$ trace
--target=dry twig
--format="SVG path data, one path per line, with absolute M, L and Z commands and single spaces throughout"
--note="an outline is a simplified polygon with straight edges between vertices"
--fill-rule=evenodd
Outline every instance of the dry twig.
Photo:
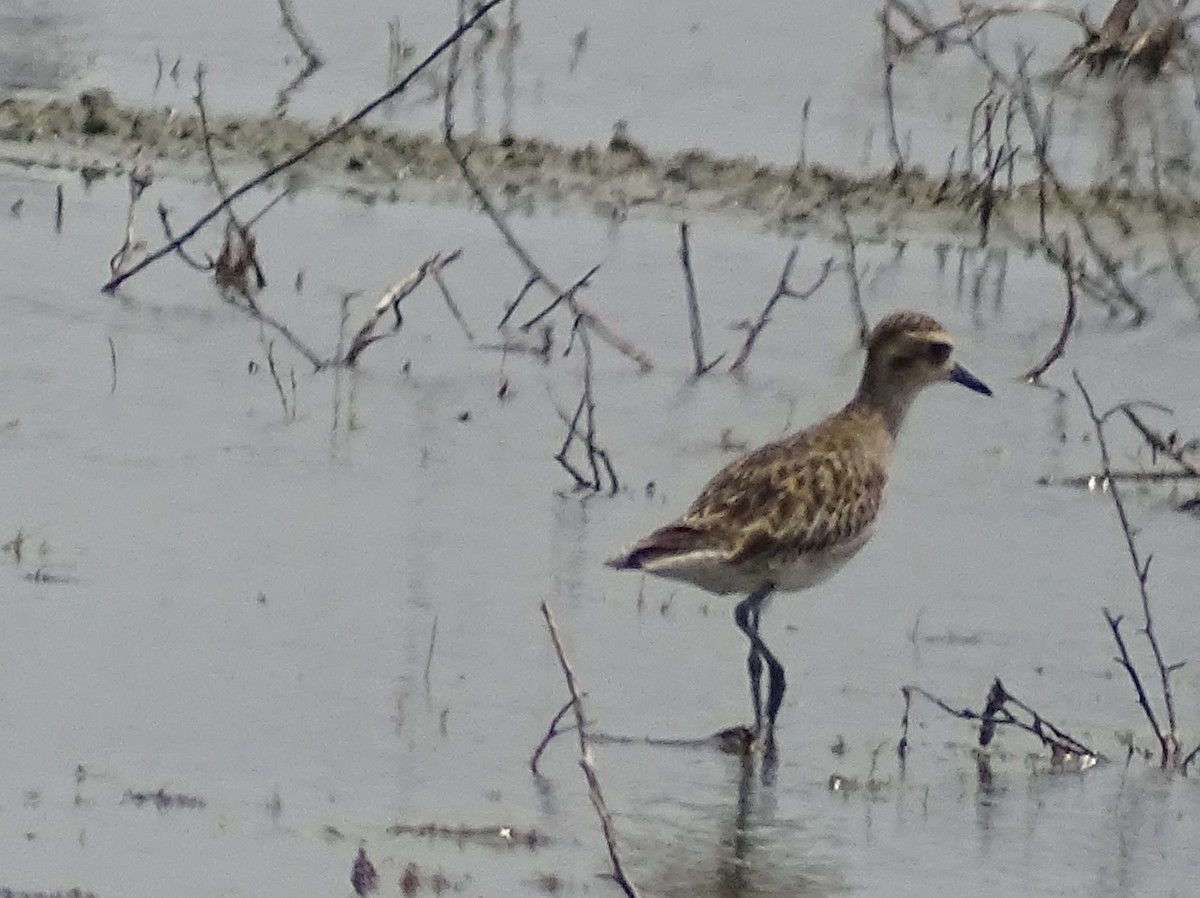
M 648 372 L 652 366 L 648 357 L 630 342 L 618 336 L 580 302 L 577 295 L 598 269 L 598 264 L 566 290 L 560 288 L 534 260 L 515 235 L 470 167 L 467 155 L 455 134 L 455 93 L 459 72 L 460 47 L 456 44 L 450 50 L 442 123 L 443 140 L 469 188 L 512 252 L 529 274 L 528 288 L 538 283 L 554 295 L 552 303 L 520 326 L 526 332 L 562 304 L 572 313 L 572 332 L 564 357 L 568 355 L 577 339 L 583 353 L 582 392 L 574 414 L 569 420 L 567 436 L 555 457 L 558 462 L 573 478 L 577 487 L 598 492 L 604 490 L 604 475 L 608 478 L 610 495 L 615 495 L 619 488 L 619 483 L 607 452 L 598 445 L 596 432 L 591 333 L 639 365 L 642 372 Z M 569 459 L 570 448 L 577 442 L 582 442 L 591 476 L 587 478 Z M 459 23 L 466 21 L 466 0 L 458 0 Z M 506 322 L 525 293 L 524 289 L 504 316 Z
M 1155 631 L 1147 583 L 1152 554 L 1143 561 L 1137 547 L 1118 483 L 1108 478 L 1108 486 L 1126 544 L 1131 565 L 1138 583 L 1142 614 L 1142 625 L 1140 629 L 1149 643 L 1156 663 L 1166 716 L 1166 729 L 1160 724 L 1127 650 L 1119 629 L 1122 617 L 1112 615 L 1105 607 L 1104 614 L 1120 651 L 1118 661 L 1129 675 L 1137 693 L 1139 702 L 1154 732 L 1160 747 L 1160 766 L 1165 769 L 1170 765 L 1179 765 L 1181 752 L 1174 699 L 1170 676 L 1181 664 L 1167 664 Z M 1099 416 L 1090 397 L 1077 372 L 1073 372 L 1073 378 L 1082 396 L 1096 435 L 1101 455 L 1102 470 L 1107 478 L 1112 469 L 1103 423 L 1112 412 Z
M 452 316 L 460 327 L 468 343 L 475 343 L 475 338 L 466 320 L 453 297 L 442 275 L 442 271 L 445 265 L 462 253 L 458 250 L 440 264 L 433 266 L 430 270 L 430 274 L 438 288 Z
M 1042 486 L 1063 486 L 1090 490 L 1107 489 L 1110 482 L 1172 482 L 1197 479 L 1198 475 L 1185 471 L 1141 470 L 1115 470 L 1106 473 L 1100 472 L 1062 477 L 1041 476 L 1036 482 Z
M 527 333 L 532 327 L 542 321 L 547 317 L 564 302 L 571 306 L 576 293 L 590 285 L 591 278 L 598 272 L 600 265 L 596 264 L 586 272 L 566 289 L 558 293 L 550 303 L 529 319 L 520 325 L 520 330 Z M 517 299 L 518 303 L 526 291 L 523 290 Z M 529 281 L 536 282 L 541 279 L 531 277 Z M 513 306 L 515 310 L 516 302 Z
M 1197 449 L 1196 440 L 1181 446 L 1174 434 L 1166 437 L 1149 427 L 1133 410 L 1127 402 L 1118 407 L 1130 422 L 1139 432 L 1152 451 L 1154 460 L 1160 454 L 1167 457 L 1182 469 L 1180 473 L 1183 477 L 1200 478 L 1200 466 L 1186 457 L 1185 452 L 1189 449 Z
M 553 716 L 545 734 L 532 753 L 529 764 L 532 774 L 536 777 L 541 775 L 538 766 L 541 757 L 551 741 L 562 731 L 557 728 L 568 712 L 573 711 L 576 702 L 572 697 Z
M 995 82 L 1003 85 L 1018 102 L 1033 139 L 1033 154 L 1038 167 L 1039 201 L 1039 247 L 1046 258 L 1059 266 L 1069 260 L 1046 231 L 1046 203 L 1048 186 L 1061 207 L 1070 215 L 1078 233 L 1108 281 L 1108 288 L 1090 276 L 1079 266 L 1076 283 L 1078 289 L 1106 303 L 1114 316 L 1123 305 L 1132 313 L 1132 326 L 1140 326 L 1149 316 L 1149 311 L 1125 282 L 1121 263 L 1098 240 L 1086 214 L 1057 175 L 1049 157 L 1049 143 L 1052 125 L 1053 99 L 1044 112 L 1038 110 L 1027 68 L 1029 53 L 1018 58 L 1016 75 L 1010 75 L 995 62 L 985 48 L 972 35 L 963 42 L 989 70 Z
M 895 179 L 905 171 L 905 161 L 898 138 L 895 111 L 894 88 L 894 75 L 896 51 L 893 42 L 888 40 L 888 36 L 892 31 L 889 14 L 889 9 L 886 4 L 879 16 L 884 33 L 883 49 L 884 74 L 883 91 L 888 129 L 888 146 L 892 157 L 893 165 L 890 176 Z
M 260 342 L 264 348 L 268 370 L 273 382 L 280 400 L 285 421 L 294 421 L 296 417 L 296 403 L 294 370 L 292 374 L 292 395 L 290 401 L 279 374 L 273 352 L 274 342 L 266 339 L 264 334 L 260 333 Z
M 214 219 L 234 201 L 304 159 L 360 122 L 376 109 L 407 90 L 411 84 L 419 78 L 446 52 L 457 45 L 461 38 L 503 0 L 482 0 L 471 13 L 460 21 L 458 26 L 400 81 L 362 107 L 344 121 L 326 131 L 304 147 L 233 190 L 215 206 L 201 216 L 186 230 L 127 269 L 113 275 L 101 288 L 111 294 L 125 281 L 183 245 Z
M 431 692 L 431 673 L 436 641 L 438 626 L 438 616 L 435 615 L 431 628 L 430 637 L 426 660 L 424 668 L 423 681 L 427 695 Z
M 278 0 L 283 28 L 292 38 L 297 47 L 306 60 L 304 71 L 306 77 L 320 68 L 324 63 L 323 56 L 316 48 L 314 43 L 300 24 L 290 0 Z
M 527 279 L 513 301 L 506 307 L 505 312 L 496 328 L 502 332 L 519 306 L 528 294 L 532 287 L 538 283 L 539 278 L 535 275 L 531 275 Z
M 858 324 L 858 336 L 861 347 L 866 348 L 869 342 L 870 330 L 869 322 L 863 305 L 860 278 L 857 265 L 857 257 L 856 240 L 849 222 L 845 199 L 839 200 L 838 209 L 843 228 L 843 236 L 847 249 L 847 258 L 843 266 L 847 274 L 850 290 L 850 299 Z
M 372 312 L 354 335 L 344 354 L 334 360 L 334 364 L 354 368 L 366 347 L 397 333 L 403 322 L 400 305 L 404 299 L 411 295 L 431 272 L 442 269 L 461 257 L 461 250 L 456 250 L 443 257 L 441 253 L 436 253 L 427 259 L 414 271 L 388 288 L 377 302 Z M 378 322 L 390 310 L 395 318 L 390 332 L 379 334 L 374 333 Z
M 1041 380 L 1042 376 L 1063 354 L 1076 318 L 1077 304 L 1075 289 L 1075 276 L 1071 259 L 1069 244 L 1064 245 L 1062 270 L 1066 287 L 1067 303 L 1065 315 L 1058 337 L 1048 353 L 1042 360 L 1023 375 L 1020 379 L 1037 386 L 1045 386 Z
M 215 268 L 215 262 L 210 258 L 202 262 L 193 258 L 181 245 L 176 248 L 176 253 L 183 262 L 196 271 L 209 272 Z M 161 201 L 157 208 L 158 215 L 164 234 L 169 242 L 175 239 L 169 217 L 170 211 Z
M 984 710 L 980 713 L 968 708 L 958 709 L 920 687 L 908 685 L 900 688 L 906 702 L 902 719 L 902 734 L 897 749 L 902 761 L 906 758 L 908 747 L 908 732 L 912 695 L 921 696 L 952 716 L 981 724 L 978 739 L 980 747 L 989 746 L 999 726 L 1011 726 L 1037 737 L 1043 745 L 1051 750 L 1053 762 L 1060 765 L 1069 760 L 1075 760 L 1083 766 L 1090 766 L 1089 762 L 1101 759 L 1101 755 L 1050 722 L 1040 714 L 1010 694 L 1005 688 L 999 678 L 995 678 L 988 694 Z M 1010 705 L 1029 719 L 1021 719 L 1009 709 Z
M 459 68 L 460 46 L 456 43 L 451 47 L 443 110 L 443 139 L 463 178 L 477 201 L 496 227 L 511 251 L 532 278 L 555 296 L 555 305 L 562 301 L 567 304 L 575 321 L 595 333 L 597 337 L 637 364 L 642 372 L 648 372 L 653 366 L 648 356 L 629 341 L 619 336 L 590 311 L 570 292 L 559 287 L 536 262 L 518 239 L 469 165 L 468 156 L 454 131 L 454 98 Z M 459 0 L 460 31 L 464 23 L 479 19 L 478 11 L 470 19 L 466 18 L 465 0 Z M 487 4 L 487 8 L 494 6 L 495 2 Z
M 581 695 L 578 690 L 573 670 L 565 654 L 552 612 L 544 600 L 540 607 L 549 630 L 556 654 L 568 688 L 575 717 L 581 757 L 579 762 L 588 785 L 589 796 L 599 818 L 615 881 L 629 898 L 638 898 L 637 889 L 625 874 L 617 848 L 615 832 L 610 814 L 605 803 L 592 756 Z
M 134 270 L 142 261 L 134 261 L 145 248 L 145 241 L 135 237 L 134 224 L 136 205 L 147 187 L 152 183 L 152 176 L 149 171 L 138 166 L 130 172 L 129 179 L 130 199 L 126 217 L 125 235 L 122 245 L 109 260 L 110 270 L 115 277 Z
M 571 475 L 577 488 L 597 492 L 605 491 L 605 477 L 608 483 L 607 491 L 610 496 L 615 496 L 619 490 L 620 485 L 608 453 L 598 443 L 595 416 L 595 401 L 593 391 L 593 360 L 590 336 L 581 318 L 577 318 L 564 356 L 568 354 L 577 339 L 583 350 L 583 379 L 582 392 L 574 413 L 568 421 L 568 431 L 563 443 L 555 457 L 556 461 Z M 591 476 L 586 476 L 569 459 L 571 447 L 576 443 L 581 443 Z M 582 419 L 582 433 L 579 427 Z
M 1079 25 L 1088 34 L 1092 33 L 1080 11 L 1064 6 L 1046 2 L 1020 2 L 985 6 L 974 2 L 960 2 L 959 17 L 940 24 L 932 22 L 903 0 L 886 0 L 884 9 L 880 14 L 885 40 L 892 48 L 892 53 L 909 53 L 925 43 L 932 44 L 936 52 L 942 52 L 951 46 L 961 46 L 982 33 L 990 23 L 996 20 L 1031 13 L 1041 13 Z M 888 15 L 892 10 L 913 30 L 913 36 L 904 35 L 894 28 Z
M 746 338 L 735 360 L 730 366 L 729 371 L 733 373 L 739 372 L 748 359 L 762 331 L 770 319 L 770 316 L 779 300 L 786 297 L 804 301 L 816 293 L 825 282 L 834 267 L 834 261 L 832 257 L 826 259 L 819 274 L 812 285 L 803 291 L 796 291 L 790 285 L 791 273 L 798 255 L 799 247 L 794 247 L 788 256 L 774 291 L 767 301 L 757 320 L 748 326 Z
M 686 299 L 689 321 L 689 328 L 694 360 L 693 376 L 697 378 L 702 377 L 714 368 L 724 357 L 724 352 L 710 362 L 706 362 L 704 356 L 702 327 L 696 288 L 691 262 L 689 227 L 685 220 L 679 226 L 680 240 L 679 254 L 684 277 Z
M 216 282 L 223 291 L 232 290 L 241 296 L 248 306 L 255 308 L 253 293 L 247 280 L 248 273 L 252 270 L 255 276 L 255 291 L 261 291 L 266 285 L 266 279 L 256 255 L 256 240 L 247 226 L 239 220 L 229 200 L 229 187 L 219 172 L 215 157 L 205 101 L 203 66 L 198 64 L 195 75 L 196 93 L 193 99 L 197 107 L 200 121 L 203 144 L 211 178 L 225 207 L 227 218 L 224 243 L 213 268 Z

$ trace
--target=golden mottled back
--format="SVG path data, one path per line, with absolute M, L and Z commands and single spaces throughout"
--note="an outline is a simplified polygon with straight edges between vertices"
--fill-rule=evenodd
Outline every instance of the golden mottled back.
M 679 522 L 715 536 L 736 564 L 761 553 L 798 554 L 825 550 L 838 543 L 850 541 L 872 523 L 882 503 L 891 440 L 877 427 L 871 427 L 870 414 L 866 409 L 849 408 L 818 425 L 784 440 L 768 444 L 729 464 L 710 481 Z
M 803 557 L 851 555 L 863 544 L 882 505 L 892 441 L 879 416 L 868 407 L 853 404 L 802 433 L 766 445 L 730 463 L 709 482 L 684 515 L 641 540 L 626 555 L 620 566 L 653 568 L 656 560 L 676 558 L 687 553 L 712 553 L 725 565 L 752 577 L 792 565 Z

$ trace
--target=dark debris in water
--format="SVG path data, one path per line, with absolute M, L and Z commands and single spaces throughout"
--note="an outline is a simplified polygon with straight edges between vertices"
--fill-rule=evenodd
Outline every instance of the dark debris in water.
M 207 805 L 206 800 L 201 797 L 177 793 L 169 793 L 161 789 L 152 792 L 127 790 L 122 798 L 121 804 L 131 803 L 138 807 L 151 804 L 159 811 L 164 811 L 172 809 L 204 809 Z
M 66 890 L 38 890 L 34 891 L 18 890 L 2 887 L 0 891 L 0 898 L 97 898 L 95 893 L 77 888 Z
M 544 873 L 538 875 L 533 881 L 533 885 L 540 891 L 549 895 L 556 895 L 560 894 L 564 891 L 565 887 L 564 881 L 560 875 L 556 873 Z
M 409 835 L 453 840 L 461 844 L 472 843 L 497 847 L 523 846 L 532 850 L 544 847 L 552 842 L 549 837 L 536 829 L 522 830 L 508 826 L 449 826 L 433 823 L 426 824 L 394 824 L 388 828 L 387 833 L 393 836 Z
M 350 880 L 352 887 L 357 895 L 361 897 L 375 890 L 378 885 L 378 875 L 375 867 L 367 856 L 364 848 L 360 847 L 353 864 Z
M 404 869 L 399 880 L 400 893 L 407 898 L 412 898 L 425 890 L 436 896 L 440 896 L 449 892 L 460 893 L 464 891 L 471 879 L 469 875 L 461 879 L 452 880 L 440 870 L 424 875 L 416 862 L 410 862 Z
M 410 898 L 417 893 L 421 884 L 419 874 L 419 869 L 415 863 L 410 863 L 406 867 L 401 877 L 400 882 L 401 891 L 406 898 Z
M 72 584 L 78 582 L 76 578 L 71 575 L 56 573 L 44 567 L 38 567 L 37 569 L 24 573 L 24 580 L 34 583 L 55 585 Z

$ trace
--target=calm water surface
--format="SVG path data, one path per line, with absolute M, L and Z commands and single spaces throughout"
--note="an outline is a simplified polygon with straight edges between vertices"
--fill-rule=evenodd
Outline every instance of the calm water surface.
M 837 408 L 852 392 L 861 366 L 845 279 L 838 274 L 807 304 L 781 302 L 741 382 L 719 374 L 693 384 L 674 223 L 647 216 L 616 225 L 571 208 L 541 208 L 515 222 L 531 251 L 564 282 L 603 262 L 585 301 L 658 363 L 648 376 L 597 343 L 595 381 L 599 433 L 624 486 L 615 498 L 580 499 L 553 458 L 580 390 L 578 351 L 549 363 L 469 344 L 430 285 L 409 299 L 401 333 L 369 350 L 354 375 L 322 373 L 220 300 L 204 278 L 172 260 L 145 272 L 115 299 L 97 292 L 122 233 L 126 185 L 0 169 L 0 204 L 25 203 L 0 226 L 3 284 L 0 542 L 23 535 L 21 558 L 4 554 L 5 624 L 0 630 L 0 886 L 31 891 L 79 887 L 102 895 L 348 895 L 352 857 L 362 845 L 380 870 L 381 894 L 397 895 L 406 865 L 467 895 L 616 894 L 569 736 L 552 744 L 536 781 L 526 759 L 566 694 L 537 604 L 551 602 L 598 732 L 616 736 L 699 737 L 747 718 L 743 643 L 726 600 L 605 570 L 601 561 L 638 534 L 675 516 L 736 445 L 767 441 Z M 1040 261 L 1009 252 L 1003 289 L 969 290 L 980 251 L 939 264 L 942 233 L 859 247 L 868 315 L 921 307 L 948 324 L 966 364 L 996 390 L 990 401 L 963 390 L 930 390 L 915 407 L 898 453 L 889 505 L 872 546 L 820 591 L 777 599 L 763 624 L 790 677 L 775 780 L 711 750 L 602 743 L 594 751 L 631 875 L 647 896 L 1188 895 L 1193 889 L 1200 794 L 1192 781 L 1117 761 L 1078 775 L 1050 775 L 1034 739 L 1004 731 L 981 778 L 970 726 L 916 705 L 905 772 L 896 763 L 904 683 L 918 683 L 957 705 L 980 707 L 993 677 L 1075 736 L 1122 760 L 1118 731 L 1147 737 L 1099 609 L 1126 612 L 1133 647 L 1136 588 L 1107 496 L 1037 486 L 1036 478 L 1095 471 L 1098 453 L 1068 373 L 1075 366 L 1102 407 L 1140 396 L 1176 409 L 1164 428 L 1200 433 L 1193 383 L 1200 333 L 1195 308 L 1163 274 L 1138 283 L 1155 316 L 1135 332 L 1085 302 L 1065 360 L 1047 376 L 1067 397 L 1015 380 L 1054 341 L 1063 308 L 1061 276 Z M 813 95 L 812 154 L 856 153 L 878 110 L 845 99 L 874 90 L 872 19 L 766 7 L 746 17 L 714 6 L 616 9 L 523 5 L 521 127 L 571 142 L 602 139 L 621 116 L 652 144 L 790 159 L 799 107 Z M 346 291 L 354 328 L 382 290 L 436 250 L 464 249 L 445 277 L 481 345 L 525 278 L 486 220 L 470 210 L 428 204 L 356 205 L 318 187 L 276 208 L 257 231 L 269 285 L 260 302 L 323 353 L 333 352 Z M 85 3 L 9 14 L 33 22 L 57 57 L 40 88 L 105 83 L 130 101 L 185 103 L 190 86 L 153 88 L 154 51 L 208 63 L 221 109 L 262 112 L 290 70 L 271 4 L 227 6 L 218 16 L 186 4 L 126 5 L 123 25 Z M 710 352 L 737 351 L 741 321 L 756 318 L 792 245 L 737 219 L 693 220 L 693 254 Z M 1159 492 L 1128 492 L 1169 657 L 1186 660 L 1199 621 L 1191 593 L 1196 527 Z M 386 72 L 386 5 L 301 10 L 331 57 L 330 70 L 295 100 L 298 112 L 322 118 L 377 90 Z M 160 199 L 184 222 L 211 202 L 210 192 L 160 172 L 135 226 L 153 244 Z M 389 835 L 389 825 L 513 828 L 518 838 Z M 841 246 L 813 235 L 801 245 L 796 281 L 805 285 Z M 1198 674 L 1185 666 L 1175 680 L 1183 731 L 1196 739 Z M 285 416 L 265 365 L 269 342 L 289 396 L 294 369 L 296 417 Z M 203 807 L 139 807 L 129 793 L 158 791 L 202 800 Z M 450 16 L 401 15 L 423 46 Z M 1113 449 L 1123 466 L 1147 461 L 1116 424 Z M 68 203 L 64 233 L 51 230 L 52 192 L 61 179 Z M 572 35 L 588 27 L 588 47 L 574 76 L 565 76 Z M 832 76 L 820 48 L 837 48 L 851 63 Z M 556 348 L 564 348 L 569 322 L 556 320 Z M 830 792 L 835 773 L 859 787 Z

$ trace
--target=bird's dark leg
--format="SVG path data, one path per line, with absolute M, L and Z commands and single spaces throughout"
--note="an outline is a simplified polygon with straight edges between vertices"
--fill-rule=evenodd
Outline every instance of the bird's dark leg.
M 747 661 L 752 701 L 754 706 L 756 735 L 761 734 L 763 713 L 761 697 L 761 682 L 762 668 L 764 660 L 769 670 L 767 711 L 768 731 L 768 745 L 772 747 L 774 740 L 773 731 L 775 718 L 785 690 L 785 682 L 783 668 L 761 639 L 758 632 L 762 606 L 774 589 L 773 584 L 768 583 L 756 590 L 736 606 L 734 616 L 738 626 L 751 642 Z
M 783 666 L 760 639 L 760 653 L 765 660 L 769 671 L 769 691 L 767 709 L 767 734 L 766 749 L 768 756 L 774 755 L 775 745 L 775 728 L 776 718 L 786 690 L 786 680 Z
M 740 630 L 748 637 L 750 644 L 747 662 L 750 684 L 750 688 L 755 720 L 755 735 L 760 731 L 762 713 L 760 684 L 762 664 L 759 654 L 760 639 L 757 634 L 757 612 L 766 595 L 759 595 L 762 590 L 758 590 L 736 605 L 734 613 L 735 621 Z

